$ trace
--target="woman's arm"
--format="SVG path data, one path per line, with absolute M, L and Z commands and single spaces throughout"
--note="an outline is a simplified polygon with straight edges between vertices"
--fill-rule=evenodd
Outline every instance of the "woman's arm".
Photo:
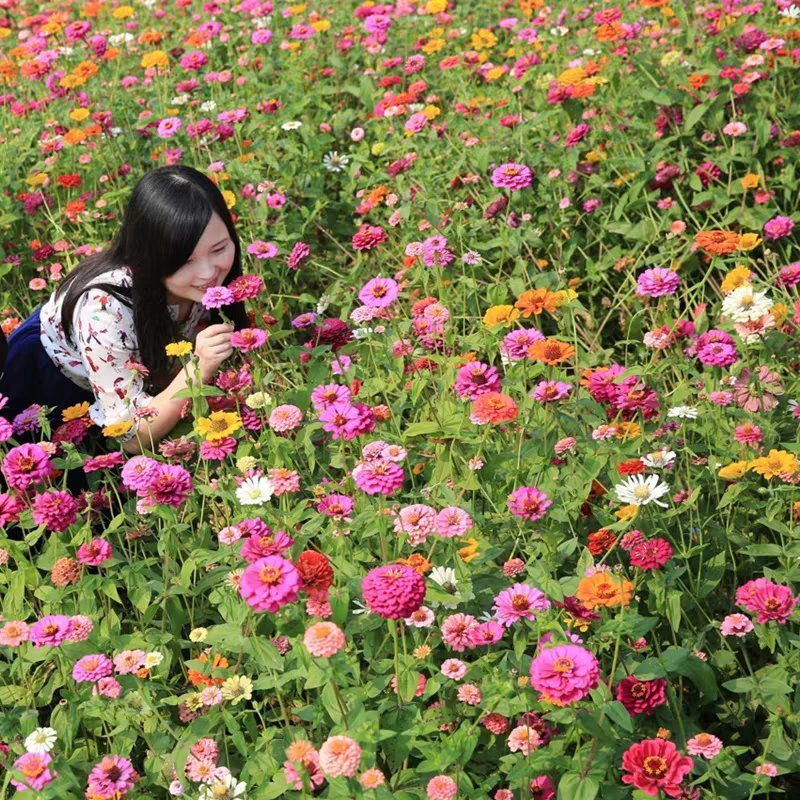
M 160 393 L 152 398 L 147 406 L 157 411 L 153 419 L 140 419 L 134 436 L 123 444 L 123 450 L 127 453 L 134 455 L 142 453 L 144 449 L 155 449 L 156 444 L 172 430 L 181 418 L 181 410 L 186 398 L 175 399 L 175 395 L 188 387 L 194 362 L 183 367 L 169 385 Z M 233 326 L 226 324 L 211 325 L 198 334 L 195 346 L 196 365 L 203 383 L 210 382 L 219 367 L 233 352 L 230 342 Z

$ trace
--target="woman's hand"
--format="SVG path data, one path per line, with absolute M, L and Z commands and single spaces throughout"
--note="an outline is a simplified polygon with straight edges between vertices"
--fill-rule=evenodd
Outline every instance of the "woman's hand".
M 198 357 L 200 374 L 204 382 L 210 381 L 217 371 L 219 366 L 234 352 L 230 342 L 234 327 L 231 323 L 224 323 L 209 326 L 197 334 L 194 353 Z

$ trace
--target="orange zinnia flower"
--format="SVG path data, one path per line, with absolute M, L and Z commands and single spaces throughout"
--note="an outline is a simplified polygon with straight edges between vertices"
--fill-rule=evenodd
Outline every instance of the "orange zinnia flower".
M 732 231 L 715 230 L 698 232 L 695 237 L 695 242 L 696 246 L 711 255 L 724 255 L 732 253 L 738 249 L 740 239 L 739 234 Z
M 189 669 L 187 675 L 189 682 L 193 685 L 197 687 L 209 685 L 220 685 L 224 683 L 224 679 L 207 676 L 193 669 Z M 211 666 L 212 669 L 221 668 L 227 668 L 229 664 L 226 658 L 215 652 Z M 203 652 L 197 660 L 203 662 L 208 662 L 208 656 Z
M 556 311 L 555 294 L 546 289 L 536 289 L 522 293 L 515 304 L 515 308 L 519 309 L 524 318 L 529 318 L 532 314 L 539 315 L 544 310 L 552 312 Z
M 576 595 L 581 602 L 587 609 L 592 610 L 598 607 L 611 607 L 619 605 L 627 606 L 630 602 L 634 586 L 632 582 L 624 579 L 617 579 L 609 573 L 601 571 L 582 579 L 579 584 Z
M 513 399 L 499 392 L 492 392 L 479 396 L 472 404 L 470 415 L 470 421 L 474 424 L 494 424 L 513 421 L 518 415 L 518 408 Z
M 532 360 L 541 361 L 549 365 L 555 365 L 574 356 L 576 352 L 573 346 L 553 338 L 548 338 L 544 340 L 536 342 L 529 347 L 527 351 L 527 357 Z

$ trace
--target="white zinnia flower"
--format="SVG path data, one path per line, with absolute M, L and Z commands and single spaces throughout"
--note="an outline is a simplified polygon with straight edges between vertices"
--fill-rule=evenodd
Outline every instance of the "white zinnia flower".
M 146 653 L 143 666 L 147 669 L 152 669 L 161 664 L 164 658 L 163 653 L 156 651 L 152 651 L 147 653 Z
M 437 566 L 431 571 L 429 576 L 434 582 L 447 591 L 454 593 L 457 591 L 458 587 L 456 576 L 454 569 L 450 567 L 445 567 Z
M 25 739 L 24 744 L 26 751 L 30 753 L 41 754 L 49 753 L 53 748 L 57 740 L 57 733 L 53 728 L 47 727 L 40 727 L 36 729 Z
M 664 468 L 670 466 L 676 457 L 676 453 L 665 449 L 653 452 L 641 457 L 641 461 L 647 466 L 653 468 Z
M 685 405 L 681 406 L 676 406 L 668 409 L 667 416 L 671 418 L 682 418 L 695 419 L 698 415 L 697 409 L 692 406 Z
M 766 293 L 754 291 L 752 285 L 744 284 L 726 295 L 722 304 L 722 315 L 737 323 L 756 322 L 769 312 L 773 305 L 771 300 L 767 297 Z
M 349 157 L 345 154 L 340 154 L 336 151 L 332 151 L 323 156 L 323 164 L 325 168 L 332 172 L 343 172 L 349 162 Z
M 271 481 L 267 478 L 263 476 L 257 476 L 246 479 L 242 483 L 236 490 L 236 494 L 237 498 L 242 505 L 260 505 L 265 503 L 270 500 L 274 492 L 274 487 Z
M 205 112 L 209 112 L 214 111 L 217 107 L 217 103 L 213 100 L 207 100 L 202 103 L 199 107 L 201 111 Z
M 302 123 L 301 121 L 289 121 L 281 124 L 281 129 L 285 131 L 291 131 L 296 130 L 301 127 Z
M 800 6 L 792 4 L 792 5 L 779 11 L 779 16 L 793 20 L 797 20 L 800 19 Z
M 246 790 L 246 783 L 239 781 L 229 773 L 215 778 L 211 782 L 203 785 L 198 796 L 200 800 L 235 800 L 235 798 L 243 798 Z
M 629 476 L 623 483 L 615 485 L 615 493 L 620 501 L 627 504 L 639 506 L 646 505 L 652 501 L 658 505 L 666 508 L 667 504 L 657 500 L 669 491 L 669 485 L 659 482 L 659 478 L 656 474 L 645 477 L 641 475 Z

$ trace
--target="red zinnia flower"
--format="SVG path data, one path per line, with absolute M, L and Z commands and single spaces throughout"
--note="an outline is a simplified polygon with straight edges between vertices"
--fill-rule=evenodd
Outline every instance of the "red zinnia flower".
M 634 459 L 620 463 L 617 468 L 618 472 L 621 476 L 634 475 L 644 473 L 646 468 L 643 462 L 638 459 Z
M 320 592 L 327 592 L 333 582 L 333 570 L 326 556 L 318 551 L 308 550 L 301 553 L 296 562 L 295 566 L 300 574 L 302 581 L 302 588 L 307 591 Z
M 616 535 L 611 531 L 605 529 L 601 529 L 588 535 L 588 549 L 592 555 L 600 555 L 610 549 L 616 540 Z
M 643 569 L 658 569 L 666 564 L 668 560 L 672 557 L 673 551 L 669 542 L 661 538 L 654 538 L 636 543 L 630 550 L 631 565 Z
M 693 768 L 693 759 L 687 756 L 681 756 L 674 743 L 661 739 L 648 739 L 632 745 L 623 755 L 622 766 L 626 773 L 622 777 L 623 783 L 632 785 L 649 795 L 656 796 L 661 790 L 669 797 L 679 797 L 681 790 L 680 784 L 684 778 Z
M 666 701 L 666 679 L 658 678 L 650 680 L 641 680 L 633 676 L 628 676 L 617 685 L 616 694 L 616 699 L 623 704 L 631 715 L 642 714 L 649 716 L 659 706 L 663 705 Z

